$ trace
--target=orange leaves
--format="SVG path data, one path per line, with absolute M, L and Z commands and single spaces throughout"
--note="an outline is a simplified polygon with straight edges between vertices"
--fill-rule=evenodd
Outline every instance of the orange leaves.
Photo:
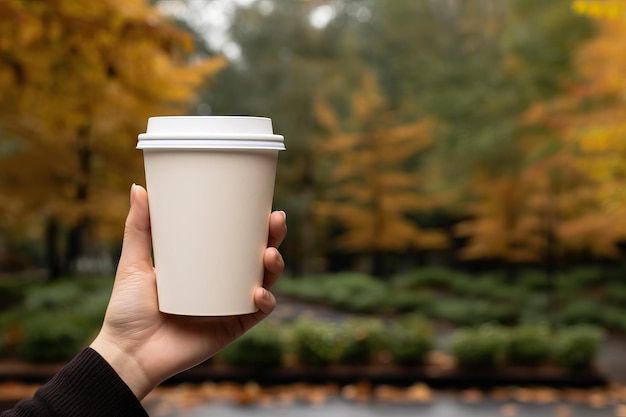
M 322 175 L 325 184 L 322 200 L 316 205 L 316 214 L 321 220 L 336 219 L 347 231 L 337 239 L 338 247 L 352 251 L 401 251 L 410 248 L 441 248 L 447 244 L 445 236 L 437 231 L 422 231 L 409 216 L 422 210 L 432 208 L 435 204 L 433 200 L 421 192 L 423 174 L 414 159 L 431 146 L 435 123 L 430 117 L 407 123 L 400 122 L 395 114 L 388 110 L 373 74 L 367 73 L 361 78 L 360 89 L 352 95 L 350 116 L 343 127 L 337 114 L 327 102 L 318 99 L 315 106 L 315 115 L 319 125 L 324 132 L 318 139 L 320 160 L 325 161 L 327 168 Z
M 134 149 L 137 134 L 142 131 L 149 115 L 183 114 L 194 100 L 199 86 L 227 64 L 222 57 L 192 60 L 193 38 L 164 17 L 145 0 L 109 0 L 83 3 L 70 0 L 52 0 L 44 2 L 0 2 L 0 126 L 20 142 L 20 151 L 0 166 L 3 191 L 9 191 L 23 203 L 25 217 L 44 214 L 65 217 L 68 223 L 88 214 L 95 228 L 112 220 L 121 221 L 127 202 L 127 185 L 142 178 L 140 156 Z M 77 187 L 88 184 L 87 201 L 76 202 Z

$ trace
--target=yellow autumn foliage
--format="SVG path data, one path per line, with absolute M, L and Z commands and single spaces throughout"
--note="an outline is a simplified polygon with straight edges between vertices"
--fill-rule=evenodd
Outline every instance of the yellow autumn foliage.
M 316 203 L 315 214 L 322 223 L 332 219 L 339 222 L 346 231 L 336 240 L 337 248 L 348 251 L 402 251 L 412 248 L 437 249 L 447 246 L 447 238 L 439 231 L 422 229 L 408 216 L 436 206 L 435 202 L 420 191 L 425 177 L 410 161 L 432 146 L 435 123 L 430 117 L 407 123 L 398 121 L 396 115 L 388 110 L 375 78 L 371 73 L 367 72 L 362 76 L 360 87 L 351 97 L 350 117 L 342 127 L 336 112 L 323 100 L 318 100 L 314 106 L 315 116 L 325 133 L 318 138 L 319 159 L 324 161 L 328 169 L 323 172 L 324 189 L 322 198 Z
M 149 116 L 184 114 L 195 99 L 196 90 L 227 63 L 222 57 L 192 59 L 193 38 L 167 19 L 145 0 L 112 0 L 89 2 L 77 2 L 73 0 L 48 0 L 44 1 L 0 1 L 0 165 L 0 201 L 11 201 L 0 206 L 0 211 L 11 211 L 15 217 L 31 223 L 38 218 L 53 218 L 70 227 L 82 219 L 89 218 L 93 233 L 104 237 L 117 234 L 127 206 L 127 189 L 132 182 L 141 182 L 143 177 L 141 155 L 135 148 L 137 134 L 144 130 Z

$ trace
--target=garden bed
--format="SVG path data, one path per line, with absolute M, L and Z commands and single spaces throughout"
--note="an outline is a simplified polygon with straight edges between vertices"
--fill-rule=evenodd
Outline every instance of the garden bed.
M 421 366 L 403 367 L 392 365 L 368 365 L 358 366 L 336 365 L 325 368 L 303 367 L 286 367 L 267 369 L 261 369 L 249 367 L 233 367 L 220 364 L 199 366 L 170 379 L 165 384 L 176 384 L 186 382 L 200 383 L 209 381 L 214 382 L 229 382 L 244 383 L 252 381 L 264 386 L 300 383 L 322 384 L 331 383 L 345 385 L 366 382 L 373 385 L 410 386 L 421 382 L 432 388 L 441 389 L 453 389 L 475 388 L 486 389 L 505 386 L 542 386 L 558 388 L 570 387 L 583 388 L 606 386 L 608 382 L 606 378 L 596 370 L 590 369 L 579 371 L 564 370 L 552 367 L 536 368 L 507 367 L 496 369 L 442 369 Z
M 266 386 L 300 383 L 321 384 L 332 383 L 343 385 L 366 382 L 372 385 L 410 386 L 421 382 L 432 388 L 442 389 L 451 388 L 460 389 L 473 387 L 485 389 L 503 386 L 534 386 L 587 388 L 605 386 L 609 383 L 603 374 L 594 369 L 572 371 L 549 366 L 528 368 L 520 367 L 504 367 L 496 369 L 466 369 L 432 365 L 416 366 L 380 365 L 334 365 L 326 367 L 292 366 L 270 368 L 242 367 L 209 362 L 186 371 L 166 381 L 166 385 L 185 383 L 223 382 L 246 383 L 250 381 Z M 0 382 L 12 381 L 26 383 L 43 383 L 49 380 L 63 367 L 64 363 L 41 365 L 10 361 L 0 361 Z

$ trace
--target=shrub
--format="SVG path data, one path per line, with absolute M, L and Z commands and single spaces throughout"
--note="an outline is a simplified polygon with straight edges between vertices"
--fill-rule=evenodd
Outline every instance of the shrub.
M 545 271 L 526 271 L 518 278 L 518 286 L 532 292 L 540 291 L 541 292 L 546 291 L 548 284 Z
M 417 316 L 413 316 L 397 322 L 395 322 L 384 330 L 382 343 L 383 349 L 389 352 L 394 362 L 400 365 L 404 365 L 408 366 L 422 363 L 429 352 L 434 348 L 435 342 L 433 331 L 429 323 L 421 317 Z
M 606 283 L 607 279 L 607 274 L 602 268 L 594 267 L 580 267 L 559 275 L 557 283 L 560 289 L 567 290 L 582 290 Z
M 606 306 L 603 313 L 604 325 L 603 327 L 613 330 L 621 332 L 626 332 L 626 311 L 622 309 L 611 306 Z
M 459 295 L 470 296 L 478 296 L 482 298 L 495 299 L 508 296 L 510 294 L 510 290 L 509 286 L 505 285 L 503 278 L 497 275 L 487 275 L 483 276 L 458 276 L 452 283 L 454 292 Z
M 441 289 L 449 289 L 455 281 L 460 279 L 463 280 L 470 279 L 463 274 L 453 270 L 437 267 L 420 268 L 408 274 L 399 276 L 394 279 L 394 283 L 397 288 L 404 289 L 418 289 L 422 288 Z
M 337 326 L 330 323 L 301 320 L 295 324 L 293 331 L 293 348 L 297 358 L 302 364 L 314 366 L 325 366 L 337 360 L 342 348 L 341 344 L 342 340 L 341 335 Z
M 80 299 L 82 294 L 81 289 L 75 282 L 67 280 L 57 282 L 34 287 L 29 290 L 24 301 L 24 308 L 31 310 L 53 310 L 61 308 L 64 309 L 72 306 L 74 302 Z
M 17 348 L 19 356 L 25 360 L 33 362 L 55 362 L 69 360 L 85 345 L 90 334 L 85 328 L 76 324 L 76 318 L 65 314 L 48 313 L 24 318 L 21 325 L 22 337 Z
M 551 336 L 549 329 L 545 326 L 539 325 L 522 325 L 511 330 L 507 339 L 504 355 L 508 363 L 520 365 L 537 365 L 547 360 L 550 356 Z
M 221 352 L 219 358 L 230 365 L 239 366 L 262 367 L 276 367 L 281 365 L 284 351 L 283 346 L 282 334 L 277 325 L 271 324 L 264 322 L 249 331 Z
M 510 304 L 497 304 L 482 300 L 477 300 L 458 298 L 451 298 L 447 299 L 441 299 L 436 302 L 433 308 L 432 315 L 433 317 L 450 322 L 458 326 L 475 326 L 490 322 L 503 323 L 508 323 L 517 321 L 517 311 L 514 305 Z
M 415 291 L 396 291 L 391 294 L 388 303 L 389 307 L 395 312 L 400 313 L 413 313 L 430 314 L 434 310 L 437 299 L 436 295 L 429 290 L 420 290 L 419 292 Z
M 460 329 L 454 332 L 449 341 L 449 347 L 450 351 L 457 361 L 460 366 L 472 368 L 481 367 L 490 367 L 494 366 L 501 360 L 505 345 L 508 335 L 505 329 L 498 326 L 490 325 L 484 325 L 474 328 Z
M 368 319 L 362 318 L 360 319 L 352 319 L 343 324 L 339 330 L 343 336 L 343 340 L 341 344 L 341 351 L 339 355 L 339 362 L 347 364 L 366 364 L 370 362 L 373 353 L 380 345 L 381 341 L 382 321 L 375 319 Z
M 597 301 L 590 299 L 584 299 L 580 300 L 576 300 L 564 306 L 555 318 L 555 322 L 566 325 L 583 324 L 603 325 L 605 321 L 605 307 Z
M 0 281 L 0 309 L 5 310 L 11 307 L 21 304 L 24 297 L 24 289 L 25 285 L 22 281 L 15 279 L 9 279 Z
M 388 304 L 389 296 L 388 284 L 367 275 L 358 273 L 343 273 L 339 274 L 313 276 L 296 279 L 279 280 L 276 288 L 276 292 L 308 300 L 330 304 L 334 306 L 356 312 L 375 311 L 385 308 Z
M 626 305 L 626 284 L 614 282 L 609 284 L 605 288 L 605 293 L 604 298 L 608 301 L 620 305 Z
M 558 364 L 567 368 L 574 369 L 586 368 L 590 367 L 599 349 L 604 336 L 602 331 L 596 327 L 580 325 L 561 329 L 556 334 L 553 349 L 553 357 Z
M 359 312 L 375 311 L 383 308 L 387 305 L 389 297 L 388 292 L 388 286 L 379 280 L 363 274 L 351 273 L 331 276 L 326 283 L 328 302 L 336 306 Z
M 325 277 L 321 276 L 310 276 L 296 279 L 292 278 L 282 278 L 278 280 L 274 288 L 275 292 L 307 300 L 321 302 L 326 300 L 327 290 L 325 283 Z

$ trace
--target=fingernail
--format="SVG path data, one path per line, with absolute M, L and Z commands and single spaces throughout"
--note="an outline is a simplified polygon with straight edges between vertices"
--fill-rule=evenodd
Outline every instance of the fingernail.
M 263 291 L 263 298 L 266 299 L 270 299 L 270 294 L 268 290 L 264 288 Z
M 275 260 L 278 262 L 282 262 L 282 256 L 278 250 L 276 248 L 275 251 Z
M 130 191 L 130 204 L 131 208 L 135 199 L 135 191 L 136 185 L 134 182 L 131 186 Z
M 284 211 L 280 211 L 280 213 L 282 213 L 283 220 L 286 222 L 286 212 Z

